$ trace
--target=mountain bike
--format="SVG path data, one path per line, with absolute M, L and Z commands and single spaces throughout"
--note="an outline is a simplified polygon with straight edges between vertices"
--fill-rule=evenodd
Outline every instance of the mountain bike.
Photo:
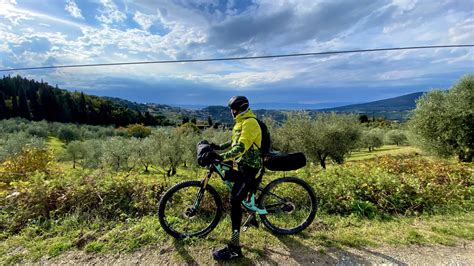
M 215 172 L 221 178 L 227 187 L 232 189 L 232 183 L 224 179 L 225 174 L 232 166 L 222 162 L 215 161 L 209 165 L 207 173 L 201 181 L 191 180 L 179 183 L 169 189 L 162 197 L 159 203 L 158 214 L 160 223 L 165 231 L 172 236 L 179 239 L 190 237 L 203 237 L 210 233 L 218 224 L 223 214 L 223 204 L 220 196 L 216 189 L 208 183 Z M 256 225 L 256 216 L 258 215 L 263 223 L 272 233 L 282 235 L 296 234 L 309 226 L 315 218 L 317 207 L 317 199 L 311 186 L 301 179 L 294 177 L 282 177 L 272 181 L 264 187 L 259 187 L 246 198 L 241 204 L 249 214 L 243 225 L 243 231 L 247 230 L 250 225 Z

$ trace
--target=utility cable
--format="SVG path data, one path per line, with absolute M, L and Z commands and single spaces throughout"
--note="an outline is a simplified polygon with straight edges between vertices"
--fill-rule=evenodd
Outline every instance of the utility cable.
M 188 63 L 208 62 L 229 61 L 247 60 L 266 59 L 278 58 L 299 57 L 309 56 L 328 55 L 338 54 L 361 53 L 371 52 L 390 51 L 408 50 L 429 49 L 452 48 L 461 48 L 474 47 L 474 44 L 461 44 L 457 45 L 444 45 L 422 46 L 401 47 L 389 48 L 364 49 L 354 50 L 327 51 L 323 52 L 299 53 L 273 55 L 251 56 L 237 57 L 215 58 L 194 59 L 172 60 L 150 61 L 121 62 L 111 63 L 83 64 L 61 65 L 43 66 L 0 69 L 0 72 L 35 70 L 48 69 L 70 68 L 91 67 L 103 67 L 110 66 L 131 65 L 154 64 Z

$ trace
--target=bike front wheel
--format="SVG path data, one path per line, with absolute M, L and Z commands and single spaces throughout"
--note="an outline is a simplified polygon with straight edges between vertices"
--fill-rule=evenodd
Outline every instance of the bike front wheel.
M 301 179 L 293 177 L 283 177 L 275 180 L 268 184 L 263 190 L 258 200 L 259 208 L 268 210 L 268 214 L 260 216 L 265 226 L 274 233 L 282 235 L 296 234 L 309 226 L 314 219 L 317 211 L 317 202 L 315 194 L 311 186 Z
M 185 181 L 170 188 L 162 197 L 159 203 L 158 212 L 159 220 L 161 225 L 166 232 L 174 237 L 179 239 L 189 237 L 203 237 L 212 231 L 217 225 L 222 215 L 222 202 L 220 197 L 216 190 L 207 184 L 206 189 L 202 189 L 202 184 L 198 181 Z

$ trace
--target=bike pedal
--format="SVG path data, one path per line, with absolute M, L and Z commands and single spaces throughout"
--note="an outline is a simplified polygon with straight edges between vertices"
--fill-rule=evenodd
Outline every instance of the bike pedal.
M 259 228 L 259 224 L 257 220 L 255 215 L 253 214 L 251 215 L 249 215 L 249 216 L 244 223 L 242 227 L 242 231 L 247 231 L 250 226 L 252 226 L 258 229 Z

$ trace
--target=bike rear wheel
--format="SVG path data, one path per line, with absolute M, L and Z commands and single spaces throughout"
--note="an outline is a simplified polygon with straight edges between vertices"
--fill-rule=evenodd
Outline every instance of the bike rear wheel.
M 263 190 L 258 200 L 259 208 L 265 208 L 269 214 L 260 216 L 265 226 L 274 233 L 282 235 L 296 234 L 309 226 L 314 219 L 317 211 L 317 202 L 315 194 L 312 188 L 304 181 L 298 178 L 292 177 L 283 177 L 275 180 L 268 184 Z
M 189 237 L 203 237 L 212 231 L 217 225 L 222 215 L 222 202 L 220 197 L 216 190 L 208 184 L 203 191 L 201 182 L 197 181 L 185 181 L 170 188 L 162 197 L 159 203 L 158 212 L 159 220 L 161 225 L 166 232 L 174 237 L 179 239 Z M 197 209 L 195 202 L 201 197 L 199 206 Z

